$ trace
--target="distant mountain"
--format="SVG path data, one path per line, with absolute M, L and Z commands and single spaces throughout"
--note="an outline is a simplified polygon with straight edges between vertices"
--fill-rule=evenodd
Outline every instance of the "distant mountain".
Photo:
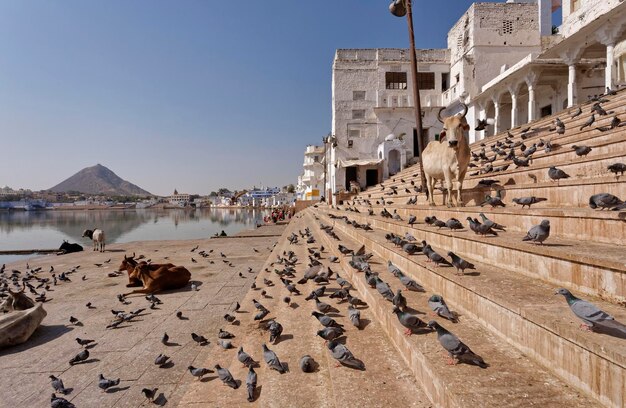
M 98 164 L 94 166 L 85 168 L 62 182 L 49 189 L 54 192 L 61 192 L 76 191 L 87 194 L 124 195 L 131 195 L 148 196 L 152 194 L 131 183 L 122 179 L 109 169 L 104 166 Z

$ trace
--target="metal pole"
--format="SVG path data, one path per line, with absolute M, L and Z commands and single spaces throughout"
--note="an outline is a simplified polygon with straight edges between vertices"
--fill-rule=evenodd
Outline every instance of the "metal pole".
M 422 158 L 423 147 L 422 136 L 422 130 L 421 107 L 420 95 L 418 83 L 417 60 L 415 46 L 412 12 L 412 0 L 405 0 L 406 4 L 408 29 L 409 33 L 411 66 L 412 74 L 415 119 L 417 131 L 418 153 L 418 164 L 420 168 L 420 175 L 422 192 L 427 192 L 425 176 L 423 171 Z

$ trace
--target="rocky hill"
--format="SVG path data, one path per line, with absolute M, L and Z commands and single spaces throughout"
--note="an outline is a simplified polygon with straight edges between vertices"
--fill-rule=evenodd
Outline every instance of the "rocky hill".
M 52 192 L 61 192 L 76 191 L 87 194 L 124 195 L 132 195 L 147 196 L 152 194 L 129 182 L 122 179 L 109 169 L 100 164 L 94 166 L 85 168 L 50 189 Z

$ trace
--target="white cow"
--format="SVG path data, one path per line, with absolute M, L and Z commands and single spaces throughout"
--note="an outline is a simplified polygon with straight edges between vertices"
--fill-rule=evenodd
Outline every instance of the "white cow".
M 441 113 L 444 108 L 439 111 L 438 118 L 443 124 L 443 130 L 440 134 L 440 141 L 431 141 L 422 152 L 422 164 L 428 190 L 430 205 L 435 206 L 433 192 L 436 180 L 445 180 L 447 191 L 447 207 L 453 206 L 452 194 L 453 182 L 457 182 L 457 206 L 463 206 L 461 195 L 462 185 L 470 160 L 470 148 L 464 132 L 470 129 L 465 118 L 468 108 L 463 104 L 464 112 L 450 117 L 442 118 Z
M 105 248 L 105 235 L 103 230 L 97 228 L 93 230 L 84 230 L 82 237 L 87 237 L 93 240 L 93 251 L 99 250 L 100 252 L 104 252 Z

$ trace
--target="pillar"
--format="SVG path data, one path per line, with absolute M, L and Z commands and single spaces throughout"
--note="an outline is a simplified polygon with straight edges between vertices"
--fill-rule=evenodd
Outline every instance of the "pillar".
M 494 135 L 495 135 L 501 132 L 500 125 L 500 105 L 499 98 L 495 98 L 493 99 L 494 107 Z
M 572 64 L 568 64 L 568 108 L 569 108 L 577 104 L 576 85 L 576 66 L 573 62 Z
M 519 85 L 511 85 L 507 87 L 510 94 L 512 103 L 511 110 L 511 128 L 514 128 L 519 125 L 518 120 L 519 122 L 518 99 L 517 101 Z
M 536 97 L 535 92 L 538 81 L 539 75 L 539 71 L 531 71 L 526 75 L 525 80 L 528 90 L 528 122 L 533 122 L 536 118 Z
M 608 88 L 613 89 L 613 78 L 614 56 L 614 43 L 606 44 L 606 57 L 605 80 L 605 87 Z

